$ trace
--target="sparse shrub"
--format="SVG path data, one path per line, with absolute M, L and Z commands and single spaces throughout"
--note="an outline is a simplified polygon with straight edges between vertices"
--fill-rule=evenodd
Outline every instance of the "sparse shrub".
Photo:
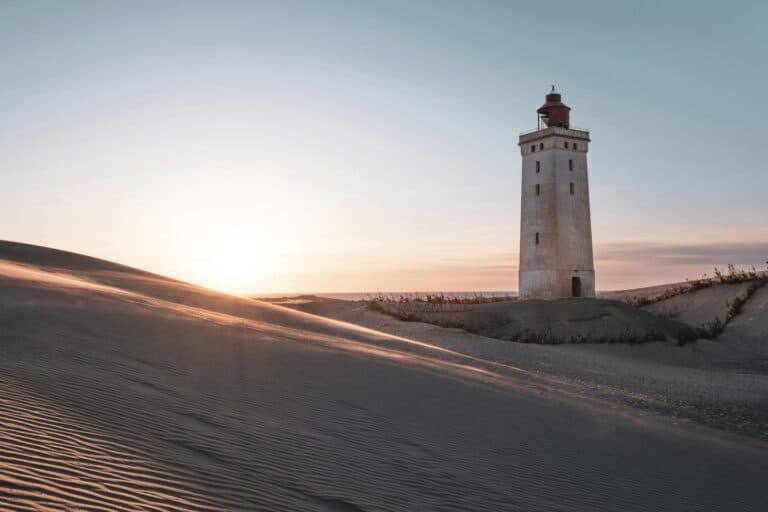
M 570 344 L 584 344 L 588 343 L 603 344 L 614 344 L 618 343 L 635 344 L 664 340 L 665 335 L 655 332 L 649 332 L 643 335 L 638 335 L 628 332 L 617 337 L 590 337 L 583 335 L 576 335 L 564 338 L 555 336 L 550 332 L 540 333 L 541 332 L 526 331 L 512 336 L 508 339 L 515 342 L 547 345 Z
M 652 297 L 632 297 L 626 300 L 631 305 L 637 307 L 641 307 L 660 302 L 685 293 L 688 293 L 720 284 L 736 284 L 751 281 L 761 282 L 760 287 L 768 278 L 768 271 L 758 272 L 753 266 L 750 270 L 738 269 L 732 264 L 727 264 L 727 273 L 723 273 L 718 267 L 714 267 L 714 276 L 710 277 L 705 273 L 701 278 L 693 280 L 688 280 L 657 295 Z
M 731 272 L 732 266 L 729 264 L 729 274 L 724 279 L 735 279 L 731 276 L 736 275 L 736 279 L 743 279 L 746 274 L 747 278 L 736 282 L 752 281 L 743 294 L 736 297 L 731 301 L 726 301 L 726 308 L 724 320 L 716 317 L 708 323 L 702 328 L 695 329 L 690 332 L 686 331 L 678 335 L 678 344 L 683 345 L 700 338 L 714 340 L 724 331 L 726 326 L 741 310 L 743 306 L 752 295 L 760 288 L 768 283 L 768 275 L 764 273 L 760 275 L 753 269 L 748 272 Z
M 737 296 L 733 300 L 726 303 L 726 318 L 725 323 L 727 323 L 740 312 L 743 306 L 750 297 L 760 288 L 768 282 L 768 278 L 764 276 L 762 279 L 753 281 L 745 291 L 743 295 Z
M 466 308 L 462 308 L 440 307 L 451 305 L 471 305 L 510 301 L 515 301 L 519 298 L 511 295 L 497 296 L 488 296 L 478 293 L 468 296 L 451 295 L 440 292 L 441 293 L 419 295 L 421 294 L 415 294 L 408 296 L 403 294 L 395 295 L 386 295 L 379 293 L 368 298 L 365 302 L 368 304 L 377 303 L 381 304 L 386 303 L 411 304 L 431 305 L 431 309 L 425 308 L 420 311 L 438 312 L 461 311 L 466 310 Z
M 458 318 L 449 316 L 425 317 L 427 313 L 450 313 L 468 311 L 471 305 L 507 301 L 517 301 L 517 296 L 485 296 L 477 293 L 470 297 L 463 297 L 442 293 L 408 296 L 403 294 L 395 295 L 376 294 L 365 301 L 368 309 L 386 314 L 403 321 L 425 321 L 442 327 L 463 329 L 480 335 L 493 336 L 496 325 L 491 322 L 480 324 L 472 317 Z M 726 303 L 726 313 L 723 321 L 718 316 L 703 327 L 682 327 L 676 334 L 677 344 L 682 346 L 702 338 L 714 339 L 722 333 L 727 323 L 739 313 L 746 302 L 757 290 L 768 283 L 768 271 L 758 271 L 753 267 L 748 270 L 739 269 L 728 263 L 726 273 L 715 266 L 712 278 L 704 274 L 700 279 L 689 280 L 666 290 L 655 297 L 634 297 L 625 301 L 637 307 L 656 303 L 686 293 L 721 284 L 750 283 L 743 294 Z M 535 332 L 527 330 L 510 336 L 509 340 L 524 343 L 546 344 L 617 343 L 636 344 L 667 339 L 665 335 L 654 331 L 639 335 L 627 332 L 617 337 L 596 338 L 576 335 L 565 338 L 555 336 L 550 332 Z M 680 312 L 669 310 L 672 315 Z
M 699 339 L 701 336 L 698 329 L 691 329 L 689 330 L 685 329 L 678 333 L 677 338 L 677 345 L 682 346 L 695 341 Z
M 725 328 L 725 324 L 719 317 L 715 317 L 714 319 L 707 323 L 706 327 L 701 331 L 701 337 L 708 339 L 714 339 L 722 333 Z

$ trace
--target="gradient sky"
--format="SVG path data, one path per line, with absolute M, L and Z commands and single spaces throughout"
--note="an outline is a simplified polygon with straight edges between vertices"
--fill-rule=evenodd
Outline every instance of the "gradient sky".
M 572 125 L 591 129 L 589 168 L 598 290 L 623 288 L 696 277 L 716 264 L 765 265 L 768 255 L 766 138 L 768 67 L 766 63 L 768 2 L 456 2 L 56 1 L 0 0 L 0 238 L 52 246 L 113 260 L 217 288 L 237 292 L 298 292 L 516 289 L 520 199 L 519 133 L 535 127 L 535 111 L 553 82 L 572 108 Z

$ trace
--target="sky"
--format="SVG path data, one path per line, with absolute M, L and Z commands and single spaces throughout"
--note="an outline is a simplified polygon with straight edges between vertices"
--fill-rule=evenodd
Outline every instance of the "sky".
M 572 109 L 571 123 L 591 130 L 589 172 L 597 289 L 619 289 L 693 278 L 727 263 L 764 268 L 768 256 L 766 136 L 768 68 L 766 64 L 768 2 L 720 2 L 308 1 L 0 1 L 0 239 L 38 244 L 92 255 L 234 293 L 516 290 L 520 215 L 520 158 L 517 135 L 536 126 L 535 112 L 554 83 Z

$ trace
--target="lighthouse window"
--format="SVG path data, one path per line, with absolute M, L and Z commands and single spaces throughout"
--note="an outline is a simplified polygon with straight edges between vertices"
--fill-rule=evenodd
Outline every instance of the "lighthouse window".
M 571 159 L 569 159 L 569 171 L 573 171 L 573 160 Z
M 539 243 L 540 235 L 539 237 L 539 232 L 536 232 L 535 235 L 535 244 L 538 245 Z
M 570 184 L 570 194 L 573 195 L 574 195 L 574 184 L 572 181 Z
M 536 161 L 536 172 L 539 173 L 540 171 L 540 161 Z
M 544 149 L 544 145 L 543 143 L 544 142 L 540 143 L 539 149 L 542 150 Z
M 564 144 L 565 149 L 568 149 L 569 147 L 569 142 L 567 141 L 565 141 Z
M 533 145 L 531 145 L 531 152 L 535 152 L 535 144 Z
M 536 184 L 535 186 L 535 190 L 536 196 L 539 196 L 540 194 L 540 184 Z
M 577 143 L 574 143 L 573 145 L 573 149 L 576 150 L 578 150 L 578 146 Z

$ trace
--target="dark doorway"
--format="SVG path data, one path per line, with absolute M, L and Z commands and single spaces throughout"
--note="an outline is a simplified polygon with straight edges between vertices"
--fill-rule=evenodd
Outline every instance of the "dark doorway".
M 579 277 L 572 277 L 572 297 L 580 297 L 581 295 L 581 281 Z

